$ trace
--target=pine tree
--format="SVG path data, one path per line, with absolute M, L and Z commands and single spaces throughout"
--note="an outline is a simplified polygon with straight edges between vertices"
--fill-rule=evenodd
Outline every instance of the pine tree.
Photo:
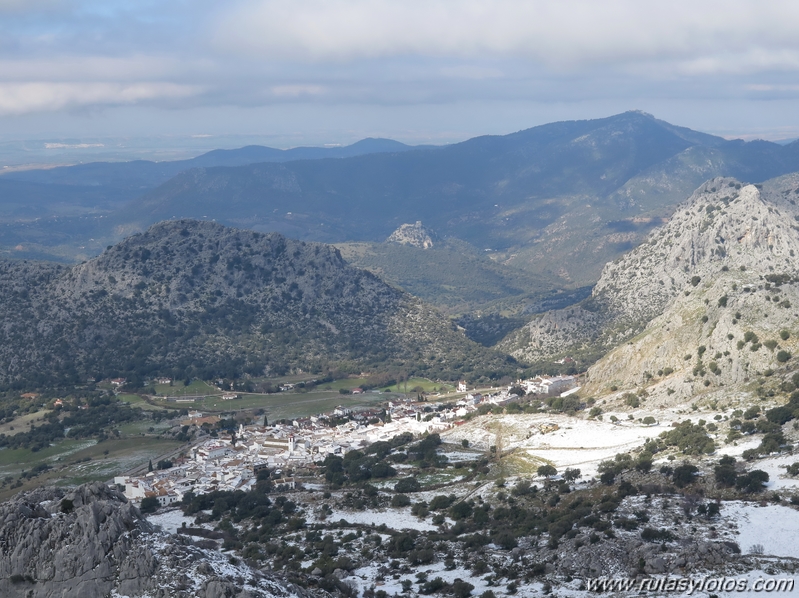
M 150 460 L 148 466 L 148 472 L 153 472 L 153 467 L 152 460 Z

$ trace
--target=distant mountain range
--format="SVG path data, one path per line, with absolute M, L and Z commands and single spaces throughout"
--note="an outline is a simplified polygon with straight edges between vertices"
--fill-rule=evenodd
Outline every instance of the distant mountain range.
M 276 231 L 297 239 L 327 242 L 381 242 L 402 224 L 421 221 L 442 239 L 458 239 L 501 266 L 510 265 L 538 278 L 541 288 L 574 288 L 595 283 L 604 265 L 639 244 L 650 230 L 668 218 L 676 205 L 708 178 L 729 175 L 746 182 L 759 182 L 799 169 L 799 141 L 785 145 L 761 141 L 731 141 L 675 126 L 640 112 L 629 112 L 603 119 L 554 123 L 503 136 L 486 136 L 439 148 L 412 148 L 386 140 L 366 140 L 348 148 L 302 148 L 285 152 L 263 148 L 213 152 L 193 160 L 171 163 L 99 164 L 7 175 L 0 182 L 7 186 L 5 226 L 0 229 L 0 246 L 12 255 L 53 256 L 62 259 L 87 259 L 107 245 L 162 220 L 182 218 L 206 219 L 263 232 Z M 22 222 L 20 214 L 32 215 L 43 209 L 33 196 L 48 204 L 49 217 Z M 35 185 L 38 191 L 25 194 L 22 184 Z
M 301 147 L 283 150 L 260 146 L 249 146 L 231 150 L 214 150 L 191 159 L 159 162 L 140 160 L 124 162 L 97 162 L 61 167 L 11 171 L 0 176 L 0 195 L 4 198 L 0 208 L 0 220 L 8 221 L 49 216 L 78 215 L 85 212 L 113 209 L 164 183 L 179 173 L 189 169 L 222 166 L 234 167 L 263 162 L 283 162 L 298 160 L 353 157 L 371 153 L 408 151 L 415 148 L 393 140 L 368 138 L 348 146 L 336 147 Z
M 0 260 L 0 386 L 23 387 L 81 383 L 88 377 L 126 376 L 137 380 L 154 374 L 203 378 L 280 375 L 290 372 L 365 371 L 373 369 L 449 379 L 489 377 L 515 371 L 514 361 L 469 340 L 453 323 L 423 302 L 387 284 L 369 272 L 348 265 L 334 247 L 288 239 L 277 233 L 266 234 L 228 228 L 215 223 L 183 220 L 159 224 L 116 245 L 89 261 L 73 267 L 18 260 Z

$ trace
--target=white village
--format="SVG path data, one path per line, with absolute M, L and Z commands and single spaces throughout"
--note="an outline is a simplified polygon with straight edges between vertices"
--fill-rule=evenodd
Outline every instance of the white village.
M 384 419 L 380 419 L 376 410 L 355 411 L 339 406 L 332 413 L 295 419 L 290 423 L 276 423 L 269 425 L 240 425 L 234 433 L 200 440 L 170 468 L 153 470 L 139 476 L 116 476 L 114 482 L 130 501 L 138 502 L 145 498 L 156 497 L 162 507 L 180 503 L 186 491 L 198 494 L 219 491 L 250 490 L 255 483 L 258 472 L 268 468 L 275 486 L 294 490 L 299 475 L 306 474 L 310 477 L 329 454 L 343 456 L 348 452 L 407 433 L 417 436 L 443 432 L 464 423 L 463 418 L 478 411 L 480 405 L 505 405 L 521 398 L 510 390 L 516 388 L 542 396 L 567 396 L 579 390 L 575 376 L 538 377 L 521 381 L 487 395 L 468 390 L 465 382 L 459 382 L 458 391 L 467 393 L 455 402 L 443 404 L 407 400 L 387 402 Z M 202 412 L 192 411 L 183 423 L 199 425 L 204 421 Z M 331 426 L 330 421 L 336 418 L 346 418 L 346 422 Z

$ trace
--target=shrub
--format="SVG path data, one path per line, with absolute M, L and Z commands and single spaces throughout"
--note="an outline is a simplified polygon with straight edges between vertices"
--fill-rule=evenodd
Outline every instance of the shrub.
M 730 487 L 734 486 L 737 478 L 737 473 L 735 467 L 735 463 L 736 461 L 734 457 L 725 456 L 720 459 L 719 464 L 714 467 L 714 475 L 717 483 L 722 486 L 726 487 Z
M 141 502 L 140 511 L 145 514 L 153 513 L 157 511 L 160 505 L 159 500 L 155 497 L 145 497 Z
M 397 494 L 392 497 L 391 504 L 392 507 L 401 507 L 410 506 L 411 502 L 410 498 L 404 494 Z
M 795 417 L 793 409 L 785 406 L 781 406 L 768 410 L 765 415 L 768 421 L 775 423 L 781 426 L 789 421 L 793 420 Z
M 648 542 L 661 541 L 667 542 L 674 539 L 674 535 L 669 530 L 662 528 L 659 530 L 653 528 L 647 527 L 641 531 L 641 539 Z
M 776 357 L 778 362 L 783 363 L 787 362 L 791 358 L 791 354 L 787 351 L 783 350 L 781 350 L 777 353 Z
M 638 408 L 640 405 L 640 401 L 638 397 L 632 393 L 625 393 L 624 396 L 625 404 L 633 408 Z
M 544 477 L 548 478 L 556 475 L 557 471 L 555 467 L 549 464 L 545 464 L 537 467 L 537 472 L 538 476 Z
M 769 481 L 769 474 L 761 470 L 754 470 L 746 474 L 739 476 L 736 482 L 736 488 L 744 491 L 748 493 L 753 493 L 761 491 L 763 489 L 763 485 Z
M 681 488 L 693 482 L 698 471 L 698 468 L 692 464 L 688 463 L 683 463 L 683 464 L 674 468 L 673 474 L 673 479 L 676 485 Z
M 784 329 L 780 331 L 780 338 L 783 340 L 788 340 L 790 337 L 790 333 L 788 330 Z
M 506 550 L 510 550 L 518 546 L 518 542 L 511 532 L 507 531 L 502 531 L 495 537 L 494 542 L 497 545 Z
M 394 488 L 395 492 L 400 493 L 416 492 L 420 490 L 421 486 L 419 482 L 414 478 L 410 477 L 408 478 L 404 478 L 400 480 L 395 484 Z
M 451 506 L 455 499 L 454 495 L 452 496 L 436 495 L 431 501 L 429 505 L 430 510 L 436 511 L 449 508 Z
M 60 508 L 61 512 L 66 513 L 71 513 L 74 509 L 74 504 L 72 500 L 64 498 L 60 504 Z
M 459 579 L 457 579 L 453 582 L 452 587 L 453 593 L 456 598 L 466 598 L 471 595 L 472 590 L 474 589 L 474 585 Z

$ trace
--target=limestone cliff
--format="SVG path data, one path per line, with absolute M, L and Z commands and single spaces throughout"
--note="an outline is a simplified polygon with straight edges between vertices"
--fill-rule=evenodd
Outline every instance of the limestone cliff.
M 534 359 L 592 344 L 609 353 L 589 370 L 590 390 L 629 387 L 669 378 L 663 389 L 676 399 L 688 396 L 704 388 L 741 383 L 756 373 L 781 367 L 794 348 L 799 312 L 799 207 L 799 175 L 787 175 L 758 187 L 723 178 L 712 179 L 701 186 L 665 225 L 651 232 L 647 241 L 617 261 L 607 264 L 589 300 L 566 310 L 549 313 L 531 323 L 517 336 L 504 342 L 517 358 Z
M 100 483 L 93 483 L 69 491 L 53 488 L 41 488 L 0 504 L 0 596 L 7 598 L 102 598 L 110 596 L 161 598 L 217 598 L 232 596 L 243 598 L 263 598 L 308 595 L 303 591 L 273 581 L 244 565 L 232 564 L 223 554 L 198 548 L 184 538 L 159 532 L 143 518 L 138 510 L 119 493 Z
M 421 221 L 417 221 L 413 224 L 403 224 L 399 227 L 386 239 L 386 243 L 395 243 L 404 245 L 408 245 L 424 249 L 428 249 L 434 247 L 434 233 L 423 226 Z

